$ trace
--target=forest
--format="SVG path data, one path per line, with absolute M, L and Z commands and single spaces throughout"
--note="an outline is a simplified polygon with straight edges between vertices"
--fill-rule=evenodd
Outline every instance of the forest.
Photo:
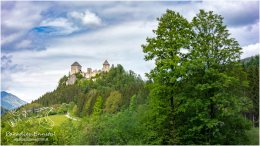
M 241 60 L 242 49 L 236 40 L 230 36 L 227 26 L 223 22 L 224 18 L 214 12 L 201 10 L 190 22 L 178 13 L 168 9 L 158 20 L 158 27 L 153 31 L 155 36 L 147 39 L 142 46 L 145 61 L 155 60 L 155 67 L 146 75 L 147 79 L 143 79 L 133 71 L 129 71 L 119 64 L 111 68 L 109 72 L 103 72 L 90 79 L 86 79 L 80 74 L 76 74 L 77 80 L 74 85 L 65 85 L 69 76 L 64 76 L 60 79 L 56 89 L 43 95 L 36 100 L 13 111 L 7 113 L 2 116 L 1 131 L 1 144 L 32 145 L 50 144 L 69 145 L 85 144 L 90 145 L 138 145 L 142 144 L 165 145 L 191 145 L 195 144 L 204 145 L 228 145 L 259 144 L 259 140 L 255 143 L 251 143 L 251 138 L 248 134 L 249 129 L 258 129 L 259 123 L 259 55 Z M 28 138 L 28 133 L 46 133 L 38 136 L 31 135 L 30 138 L 42 138 L 42 139 L 27 141 L 17 140 L 17 138 Z

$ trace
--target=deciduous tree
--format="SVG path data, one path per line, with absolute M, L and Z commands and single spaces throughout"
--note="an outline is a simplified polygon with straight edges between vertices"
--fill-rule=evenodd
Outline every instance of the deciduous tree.
M 155 60 L 155 67 L 148 75 L 149 79 L 153 82 L 150 86 L 151 87 L 150 104 L 154 111 L 151 116 L 157 125 L 154 129 L 158 131 L 162 144 L 236 144 L 244 140 L 247 123 L 242 117 L 241 113 L 246 109 L 250 103 L 247 97 L 243 96 L 242 90 L 247 86 L 244 73 L 239 62 L 241 52 L 241 48 L 236 40 L 230 36 L 226 27 L 223 22 L 223 17 L 212 12 L 206 12 L 202 9 L 193 19 L 190 23 L 178 13 L 168 10 L 159 20 L 159 26 L 154 32 L 156 36 L 152 38 L 147 38 L 147 44 L 143 45 L 143 50 L 145 54 L 145 60 Z

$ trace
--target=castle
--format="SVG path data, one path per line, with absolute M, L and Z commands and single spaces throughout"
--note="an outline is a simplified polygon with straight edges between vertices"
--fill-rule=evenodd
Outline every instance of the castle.
M 66 83 L 66 85 L 70 85 L 75 83 L 76 79 L 76 75 L 74 74 L 80 73 L 84 78 L 89 79 L 92 77 L 94 77 L 98 74 L 102 72 L 108 72 L 110 69 L 110 65 L 106 59 L 104 63 L 103 62 L 103 66 L 102 70 L 92 70 L 92 68 L 87 68 L 87 71 L 85 72 L 82 71 L 82 67 L 78 62 L 74 62 L 71 66 L 71 70 L 69 74 L 69 77 Z

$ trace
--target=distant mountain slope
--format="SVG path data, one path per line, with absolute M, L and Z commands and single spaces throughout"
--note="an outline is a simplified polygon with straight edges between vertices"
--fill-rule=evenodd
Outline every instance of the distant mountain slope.
M 241 60 L 242 63 L 249 63 L 251 61 L 253 63 L 255 63 L 255 65 L 259 65 L 259 55 L 254 55 L 256 56 L 253 56 L 242 59 Z M 256 61 L 253 61 L 254 60 Z
M 1 91 L 1 106 L 6 109 L 9 110 L 17 108 L 27 103 L 16 96 L 10 93 L 4 92 L 6 91 Z
M 1 106 L 1 115 L 8 111 L 8 110 L 4 108 Z

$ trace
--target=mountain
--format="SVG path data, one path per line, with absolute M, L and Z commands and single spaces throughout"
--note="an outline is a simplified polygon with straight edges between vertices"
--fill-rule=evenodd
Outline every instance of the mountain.
M 6 91 L 1 91 L 1 107 L 8 110 L 15 109 L 27 103 L 16 96 L 10 93 L 4 92 Z
M 259 55 L 254 55 L 256 56 L 252 56 L 242 59 L 241 58 L 241 63 L 245 63 L 243 64 L 251 62 L 251 65 L 253 63 L 257 65 L 258 67 L 259 63 Z
M 1 115 L 7 112 L 9 111 L 1 106 Z

